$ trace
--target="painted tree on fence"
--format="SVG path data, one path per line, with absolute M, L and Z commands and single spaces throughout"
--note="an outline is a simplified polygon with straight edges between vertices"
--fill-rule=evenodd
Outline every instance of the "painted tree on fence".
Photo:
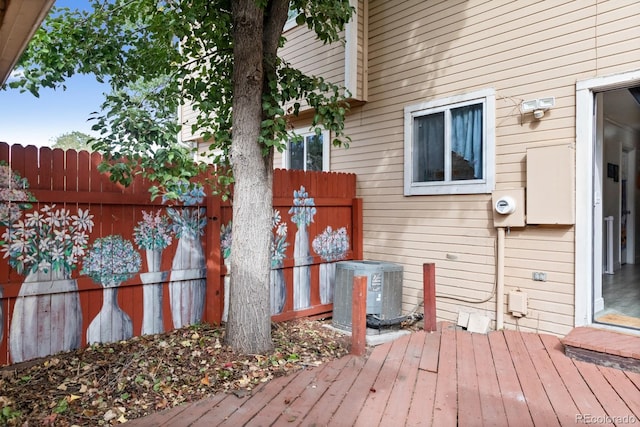
M 136 167 L 160 183 L 155 192 L 171 196 L 176 184 L 203 171 L 193 163 L 191 151 L 174 142 L 180 126 L 175 113 L 180 102 L 191 102 L 198 116 L 192 130 L 212 142 L 209 151 L 213 161 L 231 166 L 228 175 L 218 176 L 219 184 L 235 183 L 233 198 L 233 241 L 247 243 L 234 246 L 230 262 L 233 271 L 226 339 L 235 350 L 253 353 L 263 352 L 271 348 L 269 292 L 272 207 L 273 152 L 284 148 L 284 142 L 293 137 L 287 126 L 286 114 L 298 114 L 301 104 L 296 101 L 290 111 L 285 112 L 282 106 L 293 100 L 303 100 L 314 109 L 313 126 L 323 126 L 335 133 L 334 145 L 340 145 L 344 139 L 345 94 L 342 89 L 317 77 L 304 75 L 278 57 L 278 49 L 283 45 L 282 30 L 291 10 L 297 16 L 296 23 L 308 25 L 323 42 L 335 42 L 352 13 L 348 0 L 93 0 L 91 12 L 54 9 L 22 58 L 21 65 L 25 70 L 24 78 L 11 84 L 36 94 L 43 87 L 63 87 L 65 79 L 76 73 L 94 73 L 99 80 L 108 80 L 113 90 L 102 105 L 103 112 L 95 115 L 95 129 L 102 132 L 93 147 L 105 154 L 110 163 L 103 166 L 118 182 L 129 183 Z

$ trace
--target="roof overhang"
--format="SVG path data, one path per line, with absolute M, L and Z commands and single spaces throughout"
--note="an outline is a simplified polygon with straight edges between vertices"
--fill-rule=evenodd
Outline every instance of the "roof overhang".
M 35 32 L 40 26 L 55 1 L 56 0 L 0 0 L 0 85 L 6 81 Z

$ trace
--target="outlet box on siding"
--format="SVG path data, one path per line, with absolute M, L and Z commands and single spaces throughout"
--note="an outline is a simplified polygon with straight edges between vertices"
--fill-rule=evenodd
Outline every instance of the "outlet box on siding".
M 514 291 L 510 291 L 508 295 L 508 310 L 513 316 L 518 317 L 522 317 L 527 315 L 528 303 L 527 301 L 528 297 L 526 293 L 518 290 Z

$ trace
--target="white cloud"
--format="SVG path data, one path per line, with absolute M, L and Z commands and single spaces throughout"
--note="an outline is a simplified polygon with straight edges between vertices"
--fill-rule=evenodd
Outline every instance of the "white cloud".
M 18 80 L 19 79 L 23 77 L 24 77 L 24 69 L 14 69 L 10 74 L 8 78 L 8 81 Z

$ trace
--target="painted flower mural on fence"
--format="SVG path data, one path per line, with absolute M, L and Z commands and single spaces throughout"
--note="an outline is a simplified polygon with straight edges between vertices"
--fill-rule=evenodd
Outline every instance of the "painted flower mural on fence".
M 129 279 L 139 272 L 141 265 L 141 259 L 139 254 L 134 248 L 132 243 L 118 235 L 110 235 L 95 240 L 84 259 L 81 273 L 89 276 L 97 283 L 103 285 L 103 304 L 99 313 L 91 322 L 87 330 L 87 343 L 100 342 L 112 342 L 130 338 L 133 334 L 132 319 L 119 307 L 117 299 L 117 288 L 123 282 Z
M 279 210 L 274 210 L 272 218 L 272 227 L 273 231 L 270 250 L 271 256 L 271 268 L 279 268 L 283 266 L 283 262 L 286 257 L 286 248 L 290 245 L 287 241 L 287 226 L 286 222 L 282 221 L 281 215 Z
M 2 239 L 3 249 L 5 258 L 9 257 L 9 263 L 20 273 L 51 272 L 61 272 L 63 277 L 68 278 L 75 268 L 79 259 L 84 253 L 88 243 L 89 233 L 92 229 L 94 224 L 88 210 L 78 209 L 77 214 L 71 215 L 69 210 L 65 208 L 55 210 L 56 204 L 45 206 L 38 211 L 27 213 L 24 220 L 19 219 L 11 224 L 3 234 Z
M 232 239 L 232 221 L 230 220 L 226 226 L 223 223 L 221 226 L 220 238 L 221 250 L 223 259 L 228 259 L 231 253 Z
M 0 161 L 0 203 L 0 225 L 7 226 L 20 219 L 22 211 L 32 207 L 31 203 L 36 201 L 33 195 L 28 191 L 29 185 L 28 181 L 10 168 L 6 162 Z
M 139 254 L 134 248 L 131 242 L 118 235 L 110 235 L 105 237 L 96 239 L 89 250 L 87 254 L 83 259 L 83 265 L 81 273 L 91 277 L 95 282 L 100 284 L 105 287 L 114 287 L 129 279 L 139 272 L 141 265 L 141 259 Z
M 310 266 L 312 262 L 312 258 L 310 254 L 309 240 L 307 227 L 313 222 L 313 218 L 316 213 L 314 198 L 310 198 L 304 186 L 300 186 L 300 190 L 294 190 L 294 197 L 293 201 L 294 205 L 288 212 L 292 215 L 291 219 L 297 225 L 298 229 L 295 234 L 294 247 L 294 261 L 293 306 L 294 310 L 307 308 L 311 305 L 310 298 L 311 294 L 310 289 L 311 285 Z
M 9 258 L 9 263 L 18 273 L 26 275 L 15 302 L 10 329 L 9 350 L 14 363 L 59 352 L 79 348 L 81 341 L 82 315 L 76 280 L 71 278 L 72 271 L 76 269 L 78 261 L 84 254 L 94 222 L 88 210 L 78 209 L 76 214 L 71 214 L 70 210 L 65 208 L 57 209 L 55 205 L 46 205 L 39 210 L 24 214 L 24 220 L 21 212 L 8 210 L 9 216 L 5 220 L 11 220 L 2 236 L 1 243 L 5 258 Z M 43 311 L 41 307 L 51 307 Z
M 181 181 L 170 194 L 185 204 L 185 208 L 167 208 L 167 212 L 173 223 L 173 231 L 178 239 L 178 246 L 172 263 L 171 278 L 169 285 L 169 293 L 173 324 L 175 328 L 200 322 L 203 317 L 206 286 L 206 263 L 201 240 L 207 221 L 205 208 L 192 207 L 203 201 L 205 194 L 202 185 Z
M 331 226 L 327 226 L 323 233 L 316 236 L 312 242 L 312 246 L 314 250 L 323 260 L 331 262 L 344 259 L 349 248 L 349 239 L 346 231 L 346 227 L 342 227 L 334 231 Z
M 308 197 L 308 193 L 303 185 L 299 190 L 294 190 L 294 197 L 293 201 L 294 205 L 288 212 L 292 215 L 291 219 L 298 227 L 310 225 L 313 221 L 313 218 L 316 213 L 315 203 L 313 198 Z
M 273 232 L 271 242 L 271 274 L 270 283 L 271 287 L 270 292 L 270 306 L 272 315 L 282 313 L 286 299 L 286 284 L 284 276 L 283 262 L 286 257 L 286 248 L 290 245 L 287 241 L 287 224 L 283 221 L 279 210 L 274 210 L 272 218 L 272 224 Z
M 227 270 L 227 272 L 223 280 L 224 284 L 224 304 L 222 316 L 222 321 L 226 322 L 228 319 L 229 304 L 230 296 L 230 262 L 229 258 L 231 254 L 232 238 L 232 221 L 230 220 L 226 226 L 223 224 L 221 225 L 220 238 L 221 251 L 224 264 Z
M 31 193 L 27 191 L 29 184 L 27 180 L 13 171 L 5 161 L 0 161 L 0 226 L 8 226 L 15 221 L 20 220 L 22 210 L 29 209 L 33 206 L 28 202 L 36 200 Z M 0 341 L 2 341 L 4 334 L 4 315 L 2 297 L 3 290 L 0 287 Z M 0 244 L 5 243 L 0 239 Z
M 145 250 L 162 250 L 171 245 L 172 241 L 172 234 L 171 236 L 172 227 L 169 221 L 168 217 L 161 215 L 161 211 L 149 212 L 142 210 L 143 220 L 139 221 L 134 228 L 134 239 L 139 248 Z
M 349 237 L 346 230 L 346 226 L 334 231 L 331 226 L 327 226 L 323 232 L 315 237 L 312 243 L 313 249 L 323 260 L 329 262 L 319 265 L 319 274 L 320 298 L 322 304 L 327 304 L 333 302 L 333 291 L 335 283 L 335 270 L 336 266 L 335 262 L 345 258 L 349 247 Z
M 143 286 L 143 311 L 142 334 L 156 334 L 164 331 L 164 323 L 162 306 L 163 292 L 163 284 L 169 275 L 167 271 L 161 271 L 162 251 L 172 243 L 172 226 L 167 216 L 162 216 L 160 209 L 154 213 L 142 210 L 143 219 L 134 227 L 134 240 L 140 249 L 145 251 L 148 271 L 140 276 Z

